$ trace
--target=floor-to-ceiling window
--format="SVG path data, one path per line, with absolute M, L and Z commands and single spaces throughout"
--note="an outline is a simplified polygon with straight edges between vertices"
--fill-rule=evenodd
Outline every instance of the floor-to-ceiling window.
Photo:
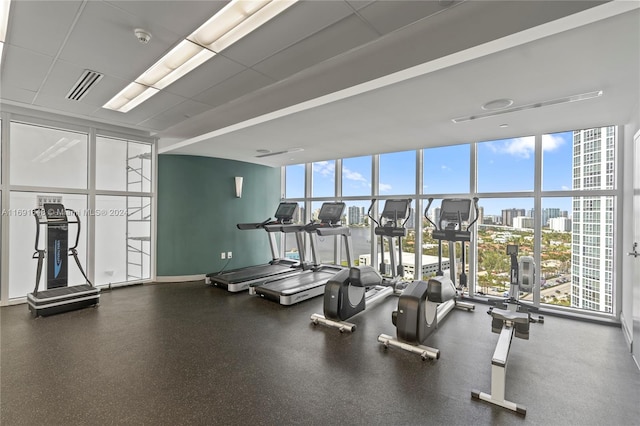
M 442 197 L 479 197 L 478 221 L 474 227 L 474 238 L 467 256 L 472 288 L 477 296 L 503 297 L 509 285 L 509 258 L 506 253 L 506 244 L 519 244 L 519 254 L 531 256 L 536 260 L 539 286 L 534 293 L 520 296 L 537 304 L 615 314 L 615 259 L 616 219 L 619 197 L 617 185 L 617 127 L 606 127 L 547 134 L 529 135 L 506 139 L 383 154 L 371 157 L 339 159 L 306 165 L 314 181 L 304 193 L 297 192 L 295 199 L 307 203 L 315 198 L 330 199 L 333 192 L 348 204 L 347 223 L 360 222 L 368 198 L 378 198 L 380 209 L 385 198 L 414 197 L 414 207 L 425 208 L 430 197 L 436 198 L 428 214 L 434 220 Z M 416 279 L 434 273 L 428 268 L 437 266 L 437 243 L 430 238 L 430 225 L 420 211 L 414 211 L 407 242 L 421 241 L 422 271 L 414 273 Z M 288 166 L 284 186 L 294 185 L 289 169 L 304 176 L 304 165 Z M 342 164 L 340 179 L 336 185 L 335 164 Z M 321 191 L 320 180 L 332 183 Z M 449 261 L 443 249 L 444 265 Z M 422 164 L 421 170 L 416 170 L 416 164 Z M 410 251 L 410 243 L 402 248 Z
M 35 288 L 36 264 L 34 259 L 36 227 L 33 210 L 48 202 L 61 203 L 78 214 L 80 221 L 78 248 L 79 259 L 90 278 L 98 285 L 114 284 L 145 280 L 151 277 L 151 258 L 155 154 L 153 150 L 153 140 L 145 137 L 97 136 L 101 131 L 94 127 L 6 113 L 4 123 L 9 127 L 2 132 L 9 141 L 3 141 L 9 152 L 3 152 L 2 163 L 6 180 L 2 182 L 4 191 L 3 219 L 8 225 L 8 232 L 2 235 L 2 248 L 9 254 L 3 257 L 3 267 L 7 269 L 3 275 L 2 292 L 8 298 L 2 302 L 7 304 L 13 299 L 22 299 Z M 69 271 L 68 285 L 81 284 L 85 279 L 72 261 Z M 72 225 L 68 226 L 69 239 L 74 241 L 78 227 Z M 41 233 L 39 248 L 44 248 L 46 234 Z M 40 289 L 44 288 L 46 280 L 44 275 L 40 282 Z

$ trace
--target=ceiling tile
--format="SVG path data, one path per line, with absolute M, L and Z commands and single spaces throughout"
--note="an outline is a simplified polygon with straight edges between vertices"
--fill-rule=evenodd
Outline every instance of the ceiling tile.
M 144 125 L 153 124 L 153 127 L 159 130 L 162 130 L 210 109 L 209 105 L 197 102 L 191 100 L 187 100 L 169 109 L 164 111 L 148 120 L 143 121 L 139 124 Z
M 327 59 L 340 54 L 377 38 L 377 34 L 372 30 L 357 17 L 352 15 L 292 46 L 270 57 L 264 61 L 254 66 L 253 68 L 275 79 L 282 79 Z
M 31 104 L 35 97 L 37 92 L 6 85 L 0 85 L 0 92 L 2 96 L 2 101 L 6 100 L 20 103 Z
M 359 10 L 358 13 L 372 25 L 382 34 L 385 34 L 428 16 L 447 9 L 437 1 L 410 1 L 376 1 Z
M 131 81 L 135 79 L 181 39 L 179 35 L 169 31 L 163 27 L 151 25 L 148 29 L 154 36 L 148 44 L 139 43 L 134 34 L 134 29 L 140 26 L 139 19 L 125 11 L 113 7 L 101 1 L 89 1 L 61 53 L 60 58 L 64 60 L 92 70 Z
M 11 2 L 9 29 L 7 40 L 8 43 L 19 47 L 55 57 L 63 42 L 71 25 L 75 18 L 82 3 L 75 1 L 15 1 Z
M 105 2 L 114 7 L 125 11 L 131 15 L 135 16 L 137 28 L 149 29 L 161 27 L 184 38 L 205 22 L 225 5 L 226 1 L 191 1 L 187 0 L 173 1 L 126 0 L 120 1 L 113 1 L 109 0 Z M 152 31 L 152 40 L 155 35 Z
M 341 1 L 302 1 L 292 6 L 281 14 L 229 48 L 221 52 L 226 56 L 248 66 L 252 66 L 268 57 L 340 20 L 353 13 L 353 9 Z
M 253 91 L 273 83 L 273 80 L 251 69 L 246 70 L 203 92 L 192 99 L 214 106 L 218 106 L 242 96 Z
M 35 92 L 39 89 L 53 61 L 52 57 L 44 55 L 28 50 L 9 45 L 5 46 L 4 59 L 2 66 L 2 87 L 6 85 Z

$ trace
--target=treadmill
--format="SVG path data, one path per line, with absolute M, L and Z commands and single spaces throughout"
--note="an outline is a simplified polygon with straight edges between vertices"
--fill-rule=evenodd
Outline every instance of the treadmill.
M 227 271 L 223 270 L 207 274 L 204 282 L 225 289 L 230 292 L 238 292 L 248 289 L 250 285 L 263 283 L 267 280 L 275 278 L 288 277 L 300 273 L 306 265 L 304 258 L 303 243 L 301 233 L 294 230 L 301 226 L 292 223 L 294 214 L 298 206 L 296 202 L 281 202 L 278 207 L 275 214 L 275 222 L 270 218 L 263 222 L 257 223 L 241 223 L 236 225 L 239 230 L 250 230 L 263 229 L 268 233 L 272 259 L 269 263 L 235 269 Z M 280 232 L 295 232 L 300 260 L 284 258 L 279 258 L 275 234 Z
M 324 294 L 324 288 L 327 281 L 339 272 L 352 266 L 351 249 L 351 233 L 348 227 L 340 225 L 340 221 L 345 208 L 345 202 L 325 202 L 321 207 L 318 218 L 319 222 L 313 222 L 303 227 L 304 231 L 311 235 L 310 239 L 313 261 L 313 267 L 294 276 L 270 280 L 258 285 L 250 285 L 250 294 L 256 294 L 266 299 L 277 302 L 283 305 L 290 305 Z M 326 264 L 319 264 L 313 234 L 324 236 L 338 235 L 342 238 L 346 251 L 348 264 L 346 268 L 340 265 Z

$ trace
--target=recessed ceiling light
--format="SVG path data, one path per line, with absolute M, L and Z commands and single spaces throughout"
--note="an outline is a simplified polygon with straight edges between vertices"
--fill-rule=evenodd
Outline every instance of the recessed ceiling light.
M 511 99 L 507 99 L 506 98 L 502 99 L 498 99 L 490 101 L 481 106 L 481 109 L 491 111 L 498 110 L 510 107 L 515 102 Z
M 502 124 L 498 126 L 501 128 L 507 128 L 508 126 L 508 124 Z

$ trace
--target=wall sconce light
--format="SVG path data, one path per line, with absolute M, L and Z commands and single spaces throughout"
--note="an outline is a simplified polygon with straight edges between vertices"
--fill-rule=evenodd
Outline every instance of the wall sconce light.
M 237 198 L 241 198 L 242 194 L 243 178 L 244 177 L 240 177 L 236 176 L 235 179 L 235 186 L 236 196 Z

